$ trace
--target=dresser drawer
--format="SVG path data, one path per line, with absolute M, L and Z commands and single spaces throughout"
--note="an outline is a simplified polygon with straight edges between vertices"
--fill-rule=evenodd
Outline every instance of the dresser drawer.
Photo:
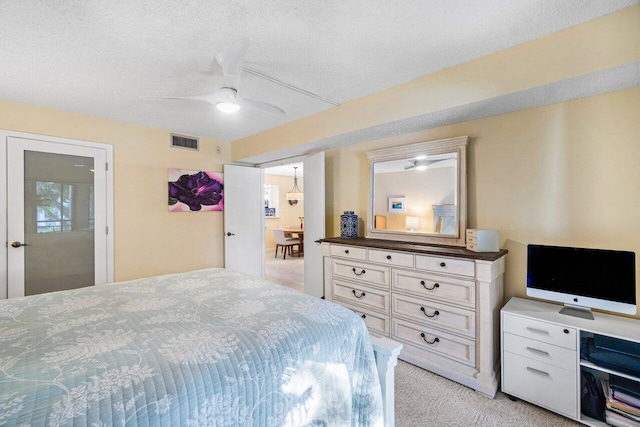
M 557 412 L 576 419 L 577 413 L 577 374 L 575 370 L 570 371 L 519 355 L 508 352 L 503 352 L 503 362 L 502 391 Z
M 388 314 L 389 310 L 389 292 L 355 284 L 344 281 L 332 280 L 333 299 L 337 301 L 341 300 L 350 303 L 354 303 L 360 306 L 382 311 Z
M 434 326 L 473 338 L 475 337 L 475 311 L 453 307 L 436 301 L 427 301 L 397 294 L 392 294 L 392 300 L 391 311 L 392 315 L 402 316 L 426 326 Z
M 475 281 L 471 280 L 454 278 L 446 276 L 440 276 L 413 270 L 392 269 L 392 290 L 398 291 L 425 298 L 458 304 L 472 308 L 476 305 Z
M 374 262 L 396 266 L 409 267 L 414 267 L 414 255 L 400 252 L 389 251 L 369 249 L 369 261 Z
M 437 272 L 473 277 L 475 276 L 475 262 L 473 261 L 421 255 L 416 255 L 416 268 Z
M 381 287 L 389 290 L 389 282 L 390 272 L 388 267 L 374 264 L 337 259 L 332 259 L 332 273 L 334 277 L 340 277 L 344 278 L 368 285 Z
M 577 366 L 577 351 L 569 349 L 507 333 L 503 333 L 503 351 L 513 353 L 568 370 L 575 371 Z
M 330 252 L 332 256 L 366 261 L 367 257 L 367 249 L 365 248 L 356 247 L 332 244 L 330 248 Z
M 504 332 L 543 342 L 573 350 L 577 349 L 577 334 L 576 329 L 570 328 L 519 316 L 503 313 L 502 316 L 502 327 Z
M 475 341 L 444 332 L 437 329 L 417 325 L 413 323 L 398 319 L 392 317 L 392 329 L 391 338 L 446 357 L 471 366 L 475 366 Z
M 345 303 L 341 304 L 352 310 L 362 318 L 370 332 L 379 335 L 389 337 L 389 316 L 377 313 L 373 311 L 361 308 L 351 304 Z

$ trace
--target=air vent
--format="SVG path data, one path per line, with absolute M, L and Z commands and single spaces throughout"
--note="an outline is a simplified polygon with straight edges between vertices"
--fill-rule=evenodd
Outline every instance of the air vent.
M 171 134 L 171 147 L 176 148 L 180 148 L 185 149 L 194 150 L 198 151 L 199 147 L 199 141 L 197 138 L 187 137 L 179 135 Z

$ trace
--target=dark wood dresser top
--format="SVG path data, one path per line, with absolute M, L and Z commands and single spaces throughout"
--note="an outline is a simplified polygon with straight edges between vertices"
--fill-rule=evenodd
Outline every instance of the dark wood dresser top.
M 506 249 L 502 249 L 498 252 L 476 252 L 468 250 L 464 247 L 426 244 L 419 243 L 365 238 L 361 237 L 355 238 L 330 237 L 319 240 L 322 242 L 380 249 L 407 251 L 423 254 L 464 258 L 477 260 L 494 261 L 509 253 Z

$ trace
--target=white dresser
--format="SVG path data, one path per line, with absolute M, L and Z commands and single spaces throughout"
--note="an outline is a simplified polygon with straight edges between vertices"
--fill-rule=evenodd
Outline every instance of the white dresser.
M 463 248 L 363 238 L 351 239 L 329 238 L 322 240 L 324 263 L 324 282 L 325 298 L 350 308 L 363 318 L 372 335 L 388 337 L 405 344 L 399 358 L 453 380 L 493 397 L 497 391 L 499 374 L 499 311 L 503 303 L 503 278 L 506 250 L 493 253 L 476 253 Z

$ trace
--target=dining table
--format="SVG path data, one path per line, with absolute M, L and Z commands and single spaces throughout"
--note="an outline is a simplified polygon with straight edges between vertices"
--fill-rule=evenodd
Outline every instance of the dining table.
M 304 229 L 300 228 L 283 228 L 283 232 L 286 234 L 295 234 L 297 235 L 299 240 L 300 254 L 304 254 Z

